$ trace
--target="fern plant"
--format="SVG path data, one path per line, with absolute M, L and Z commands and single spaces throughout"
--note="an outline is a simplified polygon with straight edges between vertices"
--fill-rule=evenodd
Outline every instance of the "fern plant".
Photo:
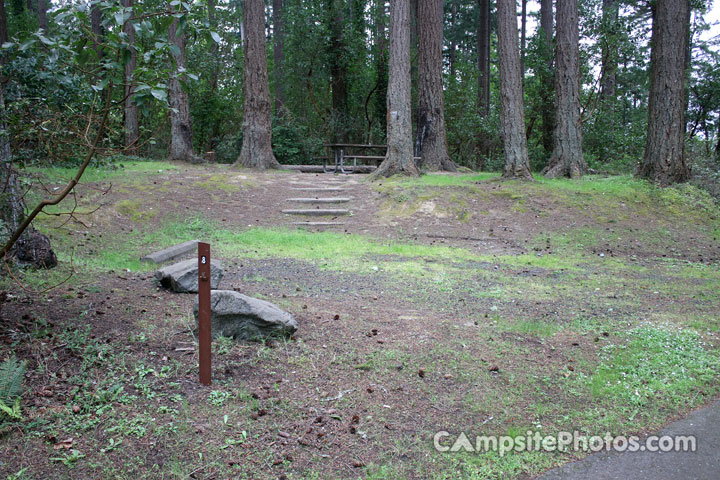
M 26 362 L 20 362 L 13 356 L 4 361 L 0 365 L 0 411 L 9 417 L 15 419 L 20 419 L 20 396 L 22 392 L 22 383 L 26 369 Z

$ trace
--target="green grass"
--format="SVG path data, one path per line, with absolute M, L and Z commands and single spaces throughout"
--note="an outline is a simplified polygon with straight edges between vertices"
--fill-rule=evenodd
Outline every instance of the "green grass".
M 192 220 L 168 223 L 159 231 L 147 237 L 149 243 L 165 246 L 195 238 L 203 239 L 210 242 L 220 255 L 230 257 L 263 258 L 287 258 L 314 262 L 324 267 L 343 270 L 360 269 L 367 270 L 382 263 L 382 259 L 372 262 L 370 257 L 398 257 L 402 259 L 412 259 L 425 258 L 450 261 L 461 261 L 477 258 L 473 254 L 465 249 L 376 240 L 359 235 L 328 232 L 311 233 L 302 230 L 253 228 L 241 231 L 219 228 L 211 222 L 196 218 Z
M 649 183 L 643 180 L 639 180 L 629 175 L 608 177 L 595 175 L 587 175 L 578 180 L 573 180 L 561 178 L 555 179 L 548 179 L 538 173 L 533 176 L 538 184 L 549 190 L 558 190 L 572 193 L 595 194 L 600 194 L 629 199 L 634 197 L 639 190 L 647 190 L 653 187 Z
M 457 186 L 470 184 L 480 182 L 499 177 L 500 173 L 490 172 L 479 172 L 474 174 L 464 174 L 460 175 L 446 174 L 429 174 L 414 178 L 398 176 L 383 181 L 383 183 L 390 184 L 394 184 L 406 187 L 417 186 Z
M 650 403 L 677 406 L 688 403 L 692 392 L 705 392 L 709 394 L 718 389 L 714 383 L 720 370 L 720 356 L 717 350 L 708 348 L 696 332 L 667 325 L 644 324 L 628 332 L 628 343 L 621 345 L 610 345 L 604 348 L 601 363 L 597 369 L 587 380 L 593 398 L 601 398 L 613 403 L 642 407 Z
M 498 326 L 505 331 L 515 333 L 531 335 L 543 338 L 551 337 L 561 330 L 561 326 L 556 323 L 552 323 L 540 320 L 528 319 L 517 319 L 512 321 L 503 319 L 498 321 Z
M 126 199 L 117 203 L 115 208 L 117 212 L 132 219 L 134 222 L 144 223 L 149 221 L 157 215 L 157 211 L 154 211 L 152 207 L 148 206 L 143 202 L 137 199 Z
M 123 161 L 115 163 L 111 166 L 89 166 L 85 171 L 81 180 L 82 183 L 86 183 L 101 182 L 120 178 L 133 176 L 134 179 L 145 179 L 148 175 L 161 174 L 167 171 L 177 170 L 179 168 L 172 163 L 160 161 Z M 77 172 L 77 168 L 58 167 L 49 168 L 31 167 L 26 169 L 27 172 L 41 175 L 45 181 L 56 183 L 66 182 L 75 176 Z

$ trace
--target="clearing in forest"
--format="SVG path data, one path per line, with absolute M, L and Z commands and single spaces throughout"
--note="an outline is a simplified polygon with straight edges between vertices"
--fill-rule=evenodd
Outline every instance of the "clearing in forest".
M 51 237 L 61 264 L 55 271 L 23 271 L 25 288 L 39 290 L 61 282 L 73 268 L 73 278 L 44 294 L 30 294 L 4 276 L 0 358 L 11 352 L 27 363 L 21 420 L 3 423 L 0 472 L 32 478 L 528 478 L 581 454 L 556 452 L 476 453 L 437 452 L 432 442 L 436 431 L 473 435 L 524 435 L 529 430 L 549 435 L 565 430 L 597 434 L 632 434 L 654 430 L 718 394 L 720 311 L 720 211 L 709 197 L 691 186 L 659 189 L 628 177 L 589 176 L 581 180 L 498 181 L 494 174 L 434 175 L 369 183 L 362 177 L 239 170 L 224 166 L 137 162 L 113 170 L 91 169 L 79 193 L 75 218 L 41 215 L 37 226 Z M 294 315 L 300 328 L 291 339 L 256 344 L 220 339 L 213 344 L 213 387 L 199 387 L 192 312 L 193 294 L 172 294 L 153 283 L 154 266 L 138 261 L 146 253 L 191 239 L 207 241 L 226 268 L 221 287 L 271 301 Z M 311 188 L 330 188 L 324 196 L 341 198 L 347 214 L 300 218 L 286 213 L 290 199 L 312 197 Z M 71 172 L 57 169 L 38 172 L 51 187 Z M 324 223 L 298 227 L 298 220 Z M 73 207 L 67 200 L 56 212 Z

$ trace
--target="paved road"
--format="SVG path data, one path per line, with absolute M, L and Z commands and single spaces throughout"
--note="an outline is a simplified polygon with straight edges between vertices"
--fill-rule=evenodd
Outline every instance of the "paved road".
M 697 440 L 697 452 L 673 452 L 661 453 L 639 452 L 607 452 L 591 455 L 583 459 L 549 471 L 536 480 L 629 480 L 674 480 L 678 479 L 693 480 L 720 480 L 720 400 L 709 406 L 693 413 L 681 420 L 669 425 L 657 435 L 694 435 Z

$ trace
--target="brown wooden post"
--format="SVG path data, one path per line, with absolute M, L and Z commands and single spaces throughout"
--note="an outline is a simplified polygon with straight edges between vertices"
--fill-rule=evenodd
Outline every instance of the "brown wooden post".
M 211 311 L 210 298 L 211 294 L 210 271 L 210 245 L 206 243 L 198 242 L 199 306 L 198 322 L 199 326 L 199 375 L 200 383 L 207 386 L 211 385 Z

